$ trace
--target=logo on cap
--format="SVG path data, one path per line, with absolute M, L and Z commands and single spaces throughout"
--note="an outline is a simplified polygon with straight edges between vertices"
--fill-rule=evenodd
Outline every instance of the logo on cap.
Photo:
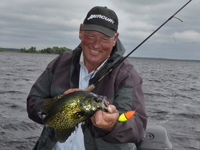
M 95 18 L 96 19 L 100 19 L 104 20 L 113 24 L 115 23 L 114 20 L 111 19 L 103 15 L 99 14 L 91 14 L 90 17 L 87 18 L 87 20 L 90 20 Z

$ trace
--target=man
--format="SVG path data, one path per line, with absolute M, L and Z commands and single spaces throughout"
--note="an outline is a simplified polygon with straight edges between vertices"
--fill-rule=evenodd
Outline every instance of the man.
M 114 70 L 98 83 L 92 92 L 101 95 L 107 96 L 110 104 L 108 108 L 108 112 L 98 111 L 92 116 L 90 120 L 86 121 L 79 125 L 69 138 L 63 143 L 57 142 L 53 129 L 44 127 L 43 131 L 34 149 L 38 150 L 42 149 L 47 150 L 96 150 L 96 149 L 111 150 L 126 149 L 131 150 L 136 149 L 134 142 L 135 143 L 139 142 L 143 135 L 145 130 L 147 120 L 144 105 L 144 99 L 142 89 L 142 80 L 132 65 L 126 59 L 120 64 Z M 42 120 L 38 116 L 39 109 L 38 107 L 40 104 L 38 100 L 41 99 L 51 98 L 63 93 L 66 94 L 76 91 L 85 89 L 89 85 L 93 84 L 115 64 L 121 59 L 125 51 L 123 46 L 118 38 L 119 34 L 117 31 L 118 27 L 118 19 L 115 12 L 105 7 L 93 7 L 88 13 L 84 21 L 80 26 L 79 36 L 81 43 L 75 50 L 61 54 L 49 64 L 46 69 L 33 86 L 27 99 L 27 110 L 30 118 L 36 122 L 42 124 Z M 137 109 L 135 115 L 125 122 L 118 122 L 119 115 L 125 112 Z

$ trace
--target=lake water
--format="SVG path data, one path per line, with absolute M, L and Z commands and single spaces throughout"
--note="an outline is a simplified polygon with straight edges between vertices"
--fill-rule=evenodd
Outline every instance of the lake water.
M 142 77 L 144 82 L 143 87 L 145 98 L 146 109 L 148 116 L 148 123 L 164 126 L 167 131 L 174 150 L 200 150 L 200 73 L 200 62 L 167 60 L 143 59 L 129 58 L 130 62 L 134 65 L 138 72 Z M 26 110 L 26 99 L 31 87 L 40 74 L 41 74 L 49 62 L 54 59 L 57 55 L 32 54 L 18 53 L 10 53 L 0 52 L 0 150 L 27 150 L 32 148 L 41 133 L 42 126 L 34 122 L 28 118 Z

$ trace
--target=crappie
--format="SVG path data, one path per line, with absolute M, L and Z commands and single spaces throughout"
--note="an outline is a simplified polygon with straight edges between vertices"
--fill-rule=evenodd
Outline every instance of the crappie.
M 49 100 L 42 100 L 43 104 L 41 110 L 38 114 L 43 121 L 44 125 L 47 127 L 51 127 L 55 129 L 55 132 L 57 140 L 62 143 L 66 141 L 66 140 L 71 134 L 75 129 L 75 128 L 79 123 L 84 121 L 90 118 L 96 111 L 100 109 L 107 112 L 108 102 L 106 98 L 107 97 L 97 95 L 91 92 L 81 91 L 77 91 L 66 95 L 61 95 Z

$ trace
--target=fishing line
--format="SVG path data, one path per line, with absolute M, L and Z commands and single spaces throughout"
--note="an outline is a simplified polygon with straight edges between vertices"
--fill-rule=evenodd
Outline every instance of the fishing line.
M 182 22 L 184 21 L 179 18 L 175 17 L 174 18 L 176 19 Z
M 176 19 L 178 18 L 174 16 L 181 11 L 185 6 L 189 4 L 192 0 L 190 0 L 184 5 L 170 17 L 153 32 L 145 39 L 129 53 L 124 57 L 122 57 L 124 58 L 120 60 L 113 66 L 112 66 L 110 70 L 99 78 L 98 81 L 97 81 L 93 84 L 92 84 L 86 89 L 84 90 L 87 91 L 92 91 L 95 87 L 95 85 L 99 82 L 106 76 L 111 72 L 120 64 L 128 57 L 137 49 L 145 42 L 153 35 L 161 28 L 169 21 L 173 18 L 177 18 Z M 181 19 L 180 21 L 182 21 Z

